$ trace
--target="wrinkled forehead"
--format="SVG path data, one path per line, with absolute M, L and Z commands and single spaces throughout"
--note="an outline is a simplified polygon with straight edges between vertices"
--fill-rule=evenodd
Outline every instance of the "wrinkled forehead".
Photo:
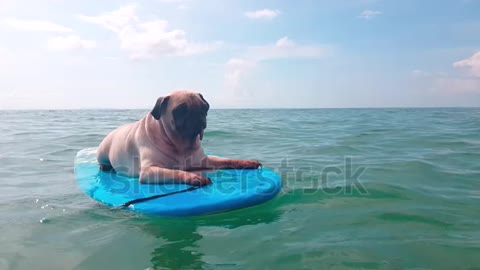
M 171 102 L 172 104 L 172 108 L 174 109 L 180 106 L 184 106 L 190 108 L 199 108 L 204 107 L 209 105 L 206 102 L 199 93 L 191 92 L 177 92 L 170 95 Z

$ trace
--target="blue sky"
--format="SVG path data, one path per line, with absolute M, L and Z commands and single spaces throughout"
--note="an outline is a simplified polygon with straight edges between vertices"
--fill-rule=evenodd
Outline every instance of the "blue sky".
M 355 107 L 480 106 L 480 0 L 437 1 L 421 0 L 390 1 L 384 0 L 298 0 L 294 1 L 214 0 L 73 1 L 57 0 L 30 1 L 24 0 L 3 0 L 0 9 L 0 109 L 150 108 L 158 97 L 175 90 L 190 90 L 202 92 L 213 108 L 248 108 Z

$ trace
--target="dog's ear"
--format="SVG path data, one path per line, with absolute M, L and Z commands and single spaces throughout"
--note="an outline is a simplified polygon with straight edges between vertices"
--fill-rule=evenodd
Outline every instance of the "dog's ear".
M 152 111 L 151 112 L 152 116 L 157 120 L 159 120 L 161 116 L 165 111 L 168 105 L 168 102 L 170 97 L 168 96 L 164 97 L 160 97 L 158 98 L 154 107 Z
M 204 99 L 203 95 L 199 93 L 200 94 L 198 94 L 204 103 L 206 111 L 208 111 L 210 107 L 209 103 Z

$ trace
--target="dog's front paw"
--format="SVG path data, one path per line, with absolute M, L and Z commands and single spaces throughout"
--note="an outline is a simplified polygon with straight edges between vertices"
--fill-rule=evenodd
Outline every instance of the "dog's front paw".
M 210 179 L 200 175 L 198 175 L 194 173 L 186 173 L 184 177 L 183 182 L 185 182 L 187 184 L 195 186 L 204 186 L 212 184 L 212 182 Z
M 258 169 L 263 166 L 262 165 L 260 162 L 252 160 L 243 160 L 238 162 L 237 169 Z

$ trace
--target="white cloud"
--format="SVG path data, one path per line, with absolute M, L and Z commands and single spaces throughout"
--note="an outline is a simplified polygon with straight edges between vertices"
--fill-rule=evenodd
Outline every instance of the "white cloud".
M 48 41 L 47 47 L 52 50 L 66 51 L 75 50 L 88 49 L 95 48 L 96 46 L 96 42 L 91 40 L 84 40 L 79 37 L 80 36 L 74 35 L 70 35 L 68 36 L 61 36 L 53 38 Z
M 324 47 L 311 45 L 299 45 L 295 43 L 287 37 L 283 37 L 274 44 L 262 46 L 256 46 L 248 48 L 242 57 L 230 59 L 226 65 L 226 70 L 224 78 L 225 87 L 232 95 L 236 96 L 240 95 L 247 96 L 250 94 L 246 89 L 242 88 L 244 80 L 261 62 L 271 60 L 293 58 L 291 59 L 306 58 L 311 58 L 318 59 L 326 56 L 328 52 L 328 49 Z
M 182 10 L 190 9 L 189 8 L 190 6 L 186 3 L 190 1 L 188 0 L 157 0 L 158 2 L 168 4 L 177 4 L 177 9 Z
M 44 32 L 52 32 L 59 35 L 47 41 L 47 48 L 53 50 L 65 51 L 69 50 L 90 49 L 96 47 L 96 42 L 91 40 L 82 40 L 78 35 L 73 34 L 74 30 L 70 28 L 57 24 L 48 21 L 40 20 L 22 20 L 10 18 L 2 20 L 2 24 L 17 30 L 27 31 Z
M 216 49 L 221 45 L 221 43 L 203 44 L 190 43 L 185 37 L 185 32 L 181 30 L 168 30 L 168 22 L 163 20 L 158 20 L 135 25 L 136 27 L 129 26 L 123 29 L 124 30 L 118 34 L 121 41 L 121 47 L 130 53 L 130 56 L 135 59 L 140 59 L 153 58 L 157 56 L 188 56 L 206 53 Z
M 107 56 L 103 57 L 103 59 L 111 61 L 115 61 L 119 60 L 119 58 L 114 56 Z
M 169 29 L 169 23 L 165 20 L 142 21 L 138 16 L 135 5 L 128 5 L 114 11 L 105 13 L 98 16 L 90 16 L 80 15 L 79 18 L 87 22 L 99 25 L 115 33 L 119 38 L 121 48 L 128 52 L 132 59 L 148 59 L 163 56 L 187 56 L 203 54 L 219 48 L 222 43 L 218 42 L 205 44 L 193 43 L 187 40 L 186 34 L 183 30 L 175 29 Z
M 480 52 L 478 52 L 474 54 L 474 55 L 467 59 L 456 62 L 453 65 L 454 68 L 468 70 L 469 74 L 476 77 L 480 77 Z
M 381 11 L 365 10 L 357 17 L 359 18 L 368 20 L 372 19 L 377 16 L 381 15 L 382 13 Z
M 129 26 L 139 22 L 139 18 L 137 17 L 136 10 L 137 9 L 136 5 L 128 5 L 122 7 L 115 11 L 107 12 L 97 16 L 91 16 L 79 15 L 78 17 L 82 20 L 86 22 L 99 25 L 107 29 L 116 33 L 120 33 L 124 29 Z
M 295 46 L 294 42 L 290 40 L 286 35 L 285 37 L 284 37 L 280 39 L 275 43 L 275 47 L 290 47 Z
M 284 37 L 280 39 L 273 45 L 260 46 L 252 47 L 248 49 L 246 54 L 246 58 L 250 59 L 256 62 L 275 59 L 294 58 L 319 58 L 325 56 L 327 52 L 326 48 L 317 46 L 299 45 L 295 43 L 287 37 Z
M 252 19 L 272 19 L 280 15 L 282 13 L 278 10 L 262 9 L 264 10 L 260 10 L 245 12 L 245 16 Z
M 2 20 L 2 24 L 14 29 L 18 30 L 27 31 L 50 32 L 63 33 L 67 33 L 74 31 L 70 28 L 57 24 L 48 21 L 38 20 L 23 20 L 11 18 L 9 18 Z
M 181 10 L 185 10 L 189 9 L 189 5 L 188 5 L 184 3 L 180 4 L 177 6 L 177 9 Z
M 480 94 L 480 53 L 476 53 L 471 57 L 467 59 L 453 63 L 453 67 L 462 71 L 466 69 L 469 73 L 465 73 L 429 72 L 418 70 L 414 70 L 412 73 L 413 76 L 423 89 L 433 92 L 442 93 L 452 95 Z
M 430 73 L 422 70 L 420 70 L 416 69 L 418 70 L 413 70 L 412 73 L 413 76 L 416 77 L 420 78 L 421 77 L 427 77 L 431 75 Z

